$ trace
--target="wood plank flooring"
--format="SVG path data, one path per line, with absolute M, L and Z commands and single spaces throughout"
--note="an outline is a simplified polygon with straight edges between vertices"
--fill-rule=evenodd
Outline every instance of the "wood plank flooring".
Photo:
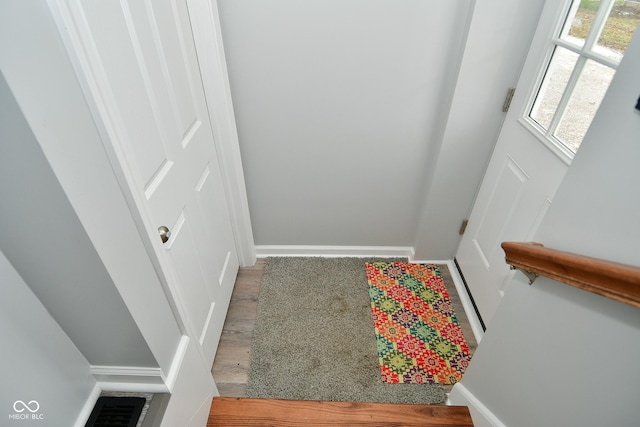
M 230 303 L 212 370 L 213 376 L 221 396 L 230 397 L 244 397 L 248 378 L 251 342 L 253 335 L 257 313 L 258 299 L 262 277 L 264 273 L 265 259 L 258 259 L 254 266 L 240 268 L 235 284 Z
M 253 426 L 403 426 L 445 427 L 450 426 L 468 427 L 473 424 L 467 407 L 459 406 L 393 404 L 373 403 L 308 401 L 227 398 L 219 397 L 213 400 L 207 427 Z
M 235 285 L 212 371 L 213 376 L 221 396 L 228 397 L 244 397 L 248 378 L 251 342 L 255 325 L 260 287 L 265 265 L 265 259 L 258 259 L 256 266 L 240 268 Z M 451 297 L 454 308 L 472 353 L 477 346 L 471 327 L 454 286 L 450 273 L 446 265 L 439 265 Z M 446 386 L 450 392 L 451 386 Z

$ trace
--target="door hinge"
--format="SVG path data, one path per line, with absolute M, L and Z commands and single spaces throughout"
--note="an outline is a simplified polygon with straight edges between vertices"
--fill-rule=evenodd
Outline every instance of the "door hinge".
M 508 112 L 514 95 L 516 88 L 509 88 L 504 102 L 503 104 L 502 111 L 504 112 Z
M 463 235 L 467 227 L 469 221 L 470 220 L 466 219 L 464 220 L 463 220 L 459 230 L 459 234 L 462 235 Z

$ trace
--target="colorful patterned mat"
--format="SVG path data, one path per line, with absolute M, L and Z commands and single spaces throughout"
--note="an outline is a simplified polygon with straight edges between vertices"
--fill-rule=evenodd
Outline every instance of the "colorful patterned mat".
M 455 314 L 443 279 L 437 265 L 428 265 L 410 264 L 398 262 L 374 262 L 366 266 L 382 379 L 386 383 L 426 383 L 453 384 L 461 380 L 471 358 L 468 346 Z

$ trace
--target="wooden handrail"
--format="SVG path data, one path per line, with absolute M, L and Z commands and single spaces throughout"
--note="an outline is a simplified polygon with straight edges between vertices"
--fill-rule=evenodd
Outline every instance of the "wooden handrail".
M 632 266 L 571 253 L 547 248 L 538 243 L 512 242 L 503 242 L 501 247 L 505 250 L 507 264 L 527 272 L 529 277 L 540 275 L 585 290 L 607 297 L 620 302 L 640 308 L 640 267 Z

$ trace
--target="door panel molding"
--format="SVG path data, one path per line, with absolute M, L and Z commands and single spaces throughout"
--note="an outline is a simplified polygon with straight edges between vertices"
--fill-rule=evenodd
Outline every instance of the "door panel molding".
M 491 262 L 495 257 L 504 234 L 506 226 L 511 219 L 522 196 L 524 188 L 529 178 L 527 174 L 522 168 L 511 156 L 507 155 L 499 174 L 488 197 L 482 219 L 474 228 L 474 237 L 473 242 L 476 249 L 487 270 L 491 270 Z

